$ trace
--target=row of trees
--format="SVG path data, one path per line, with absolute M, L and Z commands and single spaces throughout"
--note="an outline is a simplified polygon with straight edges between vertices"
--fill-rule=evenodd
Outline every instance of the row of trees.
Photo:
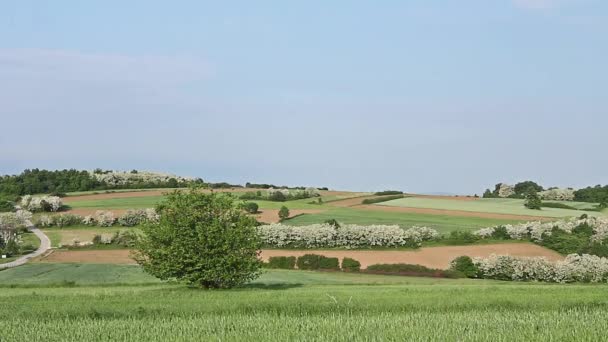
M 111 184 L 99 179 L 98 175 L 107 174 L 97 168 L 93 173 L 73 169 L 65 170 L 53 170 L 28 169 L 17 175 L 10 175 L 0 176 L 0 202 L 7 200 L 14 201 L 16 196 L 20 196 L 28 194 L 56 194 L 77 191 L 103 190 L 116 189 L 145 188 L 169 188 L 186 187 L 194 183 L 204 183 L 200 178 L 189 182 L 179 181 L 174 178 L 169 178 L 165 181 L 140 181 L 132 183 L 122 184 Z M 131 174 L 138 174 L 135 170 Z
M 535 182 L 531 181 L 523 181 L 512 186 L 502 183 L 496 184 L 494 190 L 486 189 L 483 195 L 484 198 L 497 198 L 501 197 L 516 198 L 529 198 L 531 193 L 551 192 L 545 190 L 542 186 Z M 570 199 L 581 202 L 585 202 L 605 204 L 608 203 L 608 185 L 595 185 L 597 186 L 574 190 L 570 189 Z M 561 190 L 556 188 L 549 188 L 548 190 Z M 572 191 L 574 195 L 572 199 Z

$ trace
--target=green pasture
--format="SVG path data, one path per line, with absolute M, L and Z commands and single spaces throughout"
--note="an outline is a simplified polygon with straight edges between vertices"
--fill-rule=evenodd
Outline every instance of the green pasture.
M 470 201 L 414 197 L 409 197 L 380 203 L 376 205 L 402 207 L 421 208 L 478 212 L 518 215 L 538 216 L 556 218 L 580 216 L 585 213 L 592 216 L 603 215 L 597 212 L 554 208 L 542 208 L 542 210 L 534 210 L 525 208 L 524 204 L 525 200 L 519 199 L 502 199 L 486 198 Z M 573 206 L 588 207 L 590 203 L 570 202 L 561 202 Z M 550 201 L 554 203 L 559 201 Z
M 75 239 L 81 242 L 87 242 L 92 241 L 95 235 L 111 236 L 118 232 L 126 230 L 138 230 L 138 227 L 124 227 L 120 226 L 104 227 L 80 225 L 78 226 L 72 226 L 60 228 L 58 227 L 52 227 L 40 229 L 50 238 L 52 247 L 58 247 L 63 244 L 72 244 L 69 242 Z
M 95 265 L 77 267 L 69 264 L 31 265 L 0 272 L 0 328 L 2 341 L 123 341 L 127 340 L 170 341 L 412 341 L 602 341 L 608 332 L 608 302 L 606 298 L 607 285 L 566 285 L 450 279 L 417 278 L 294 271 L 269 271 L 254 283 L 235 290 L 202 290 L 174 284 L 161 283 L 143 274 L 137 266 Z
M 329 219 L 335 219 L 341 223 L 350 224 L 375 224 L 398 225 L 403 227 L 420 226 L 425 226 L 433 228 L 443 233 L 455 230 L 471 230 L 503 224 L 513 224 L 521 221 L 513 220 L 455 216 L 422 214 L 416 213 L 405 213 L 367 210 L 354 208 L 337 208 L 323 207 L 329 210 L 316 214 L 306 214 L 284 221 L 285 224 L 294 225 L 306 225 L 324 222 Z

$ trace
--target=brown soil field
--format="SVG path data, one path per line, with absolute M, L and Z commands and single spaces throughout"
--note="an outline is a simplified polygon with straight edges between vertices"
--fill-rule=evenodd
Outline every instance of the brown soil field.
M 456 216 L 485 218 L 496 219 L 521 220 L 524 221 L 552 221 L 556 218 L 542 217 L 538 216 L 520 215 L 493 213 L 467 211 L 451 210 L 437 209 L 419 208 L 399 207 L 395 207 L 376 205 L 357 205 L 352 208 L 374 211 L 399 212 L 404 213 L 415 213 L 435 215 Z
M 71 263 L 95 263 L 118 264 L 137 264 L 130 256 L 131 250 L 96 250 L 76 251 L 72 250 L 68 251 L 61 250 L 57 250 L 37 261 L 40 262 L 49 262 L 60 263 L 64 262 Z
M 450 262 L 458 256 L 467 255 L 471 257 L 487 257 L 493 254 L 533 257 L 534 256 L 543 256 L 552 261 L 563 260 L 562 256 L 556 252 L 543 247 L 528 243 L 507 243 L 503 244 L 476 245 L 470 246 L 447 246 L 422 248 L 418 250 L 406 251 L 337 250 L 262 250 L 261 258 L 266 261 L 272 256 L 300 256 L 306 254 L 318 254 L 330 257 L 336 257 L 341 259 L 345 257 L 349 257 L 358 260 L 363 268 L 373 264 L 393 264 L 398 263 L 417 264 L 432 268 L 445 269 L 449 268 Z
M 562 260 L 564 258 L 556 252 L 533 244 L 525 243 L 507 243 L 500 244 L 465 246 L 450 246 L 422 248 L 418 250 L 408 251 L 383 251 L 361 250 L 261 250 L 261 258 L 266 261 L 272 256 L 299 256 L 312 253 L 338 258 L 350 257 L 360 261 L 363 269 L 372 264 L 387 263 L 400 263 L 417 264 L 432 268 L 447 269 L 451 260 L 459 256 L 466 255 L 473 257 L 486 257 L 492 254 L 499 254 L 530 257 L 535 256 L 542 256 L 552 261 Z M 129 250 L 69 251 L 62 251 L 58 250 L 43 258 L 38 262 L 59 262 L 94 263 L 134 264 L 135 262 L 131 259 Z
M 265 223 L 275 223 L 279 222 L 278 211 L 280 210 L 276 209 L 263 209 L 257 214 L 255 216 L 258 221 Z M 290 209 L 290 218 L 303 214 L 315 214 L 320 213 L 326 210 L 310 209 Z

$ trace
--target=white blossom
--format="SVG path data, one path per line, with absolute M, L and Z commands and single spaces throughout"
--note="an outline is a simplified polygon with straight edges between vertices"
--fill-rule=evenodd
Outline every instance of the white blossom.
M 354 225 L 343 225 L 337 228 L 329 224 L 316 224 L 305 226 L 291 226 L 277 223 L 257 227 L 264 244 L 279 247 L 295 246 L 305 248 L 332 247 L 355 248 L 376 246 L 383 247 L 412 246 L 424 241 L 439 238 L 439 232 L 426 227 L 415 227 L 405 230 L 396 225 L 389 226 L 383 225 L 372 225 L 368 226 Z
M 478 268 L 482 278 L 523 281 L 533 281 L 556 282 L 562 283 L 569 282 L 608 282 L 608 259 L 606 258 L 585 254 L 581 255 L 575 254 L 570 254 L 564 260 L 553 263 L 542 257 L 514 257 L 506 255 L 492 255 L 487 258 L 473 258 L 473 262 Z

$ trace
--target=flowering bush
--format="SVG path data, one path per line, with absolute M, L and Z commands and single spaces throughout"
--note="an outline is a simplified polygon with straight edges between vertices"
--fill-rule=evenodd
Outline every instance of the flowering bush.
M 514 186 L 504 183 L 500 183 L 498 186 L 498 197 L 505 198 L 506 198 L 515 194 L 515 190 Z
M 543 200 L 548 200 L 569 201 L 573 201 L 575 196 L 575 189 L 563 189 L 555 188 L 547 190 L 538 192 L 539 197 Z
M 543 240 L 543 237 L 550 236 L 554 229 L 560 230 L 570 234 L 575 228 L 586 224 L 593 230 L 593 234 L 590 240 L 599 241 L 608 238 L 608 218 L 604 217 L 589 217 L 587 218 L 574 218 L 551 222 L 546 222 L 536 221 L 513 225 L 507 225 L 481 229 L 474 232 L 474 234 L 482 238 L 488 238 L 492 237 L 499 227 L 504 227 L 511 238 L 519 240 L 528 239 L 539 242 Z
M 474 258 L 473 262 L 478 269 L 480 277 L 491 279 L 525 281 L 534 281 L 557 282 L 561 283 L 570 282 L 608 282 L 608 259 L 606 258 L 585 254 L 581 255 L 575 254 L 570 254 L 564 260 L 553 263 L 542 257 L 537 257 L 519 258 L 506 255 L 492 255 L 487 258 Z
M 97 181 L 102 182 L 111 187 L 117 187 L 134 184 L 161 184 L 172 182 L 181 183 L 194 181 L 194 178 L 189 177 L 185 177 L 164 173 L 144 171 L 133 172 L 113 171 L 108 172 L 92 172 L 91 174 Z
M 349 225 L 336 226 L 329 224 L 317 224 L 306 226 L 291 226 L 280 224 L 262 225 L 257 228 L 264 244 L 276 247 L 314 248 L 323 247 L 333 247 L 356 248 L 378 246 L 378 247 L 419 246 L 420 242 L 439 238 L 439 233 L 432 229 L 424 227 L 415 227 L 405 230 L 397 226 L 373 225 L 369 226 Z
M 101 227 L 109 227 L 113 225 L 115 221 L 115 217 L 113 212 L 109 211 L 96 211 L 94 218 L 95 224 Z
M 143 223 L 147 221 L 151 221 L 154 222 L 158 221 L 159 217 L 154 208 L 148 208 L 146 209 L 133 210 L 129 210 L 124 214 L 118 218 L 118 223 L 122 226 L 130 227 L 138 225 Z
M 54 226 L 61 227 L 65 227 L 79 224 L 83 222 L 83 217 L 79 215 L 72 214 L 66 213 L 68 214 L 54 215 L 43 215 L 39 216 L 35 224 L 36 225 L 42 227 L 50 227 Z
M 38 196 L 24 195 L 21 200 L 21 207 L 30 211 L 37 212 L 41 211 L 48 212 L 55 212 L 59 211 L 63 207 L 63 203 L 61 198 L 56 196 Z
M 0 213 L 0 225 L 8 227 L 9 226 L 15 228 L 23 228 L 27 226 L 29 222 L 32 218 L 32 213 L 28 211 L 24 210 L 19 210 L 14 213 L 9 212 L 7 213 Z

